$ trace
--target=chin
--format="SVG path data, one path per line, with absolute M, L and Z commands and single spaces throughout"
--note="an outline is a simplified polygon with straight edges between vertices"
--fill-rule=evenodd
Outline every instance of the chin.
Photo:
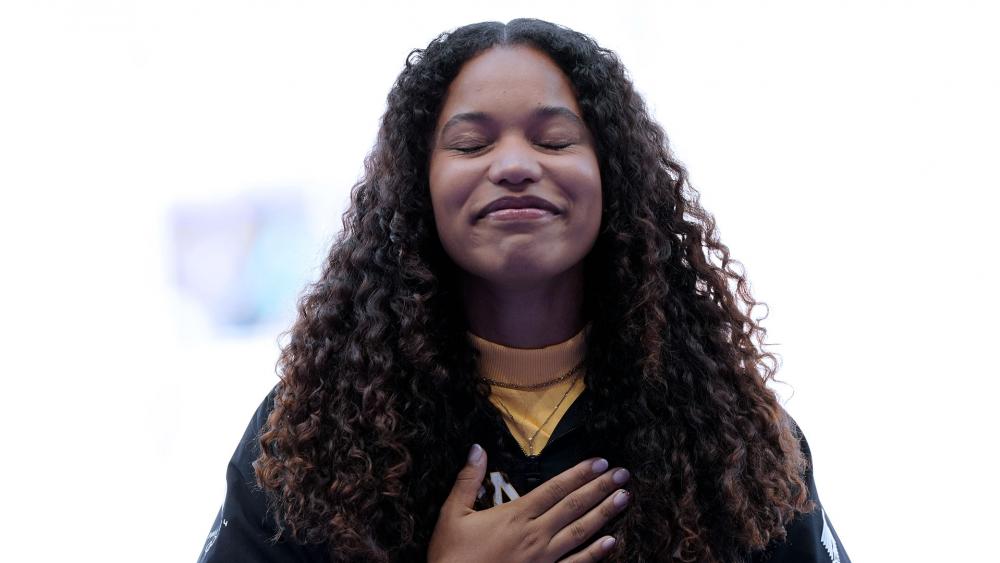
M 529 288 L 541 286 L 558 279 L 573 270 L 575 262 L 568 262 L 561 260 L 548 260 L 530 259 L 524 256 L 520 256 L 479 272 L 476 275 L 492 284 L 508 287 Z

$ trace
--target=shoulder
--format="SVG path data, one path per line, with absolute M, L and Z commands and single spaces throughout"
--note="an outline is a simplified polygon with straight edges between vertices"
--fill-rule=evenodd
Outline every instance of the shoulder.
M 812 451 L 804 433 L 796 421 L 786 412 L 785 417 L 799 443 L 806 465 L 804 476 L 805 483 L 808 488 L 808 497 L 815 505 L 814 510 L 808 513 L 798 514 L 786 527 L 787 535 L 784 540 L 772 542 L 764 551 L 754 554 L 751 561 L 755 563 L 850 563 L 849 557 L 820 500 L 815 481 Z
M 276 387 L 262 401 L 252 416 L 233 454 L 226 471 L 226 494 L 199 559 L 199 563 L 220 563 L 226 561 L 239 561 L 247 563 L 298 561 L 321 561 L 326 559 L 324 546 L 315 545 L 303 546 L 290 541 L 276 540 L 278 531 L 268 497 L 257 483 L 253 465 L 260 453 L 259 438 L 274 405 Z
M 277 391 L 277 385 L 265 397 L 254 412 L 233 454 L 231 465 L 235 464 L 239 471 L 253 477 L 253 462 L 260 456 L 260 446 L 259 439 L 269 416 L 274 407 L 274 402 Z

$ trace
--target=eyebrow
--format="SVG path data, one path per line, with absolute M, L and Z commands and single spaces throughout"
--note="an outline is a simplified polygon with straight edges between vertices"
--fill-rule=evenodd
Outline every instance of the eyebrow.
M 563 117 L 568 119 L 581 126 L 585 127 L 583 120 L 575 112 L 564 106 L 541 106 L 532 111 L 532 117 L 536 119 L 540 118 L 559 117 Z M 490 121 L 490 117 L 488 113 L 476 111 L 477 112 L 466 112 L 457 114 L 450 118 L 441 129 L 440 137 L 443 138 L 448 129 L 461 123 L 467 122 L 482 123 Z

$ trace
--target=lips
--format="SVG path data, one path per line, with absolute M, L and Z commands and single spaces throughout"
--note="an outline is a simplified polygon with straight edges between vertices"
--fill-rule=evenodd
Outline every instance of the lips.
M 477 215 L 477 219 L 481 219 L 493 212 L 508 209 L 540 209 L 556 215 L 560 214 L 560 209 L 550 202 L 540 197 L 527 195 L 528 196 L 507 196 L 496 199 L 484 207 Z

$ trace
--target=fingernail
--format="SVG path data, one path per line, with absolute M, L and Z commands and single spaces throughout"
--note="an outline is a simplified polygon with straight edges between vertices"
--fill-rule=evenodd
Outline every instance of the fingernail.
M 614 482 L 620 485 L 625 483 L 629 479 L 630 475 L 626 469 L 622 468 L 615 471 L 612 477 Z
M 624 490 L 620 490 L 616 495 L 613 500 L 614 505 L 619 508 L 623 507 L 628 503 L 630 495 Z
M 594 473 L 602 473 L 607 470 L 609 465 L 607 460 L 602 458 L 595 461 L 592 465 L 592 469 Z
M 607 537 L 609 538 L 604 539 L 601 545 L 603 549 L 608 550 L 612 548 L 615 544 L 616 543 L 616 539 L 612 537 Z
M 468 461 L 473 464 L 477 464 L 481 460 L 483 453 L 483 449 L 478 444 L 474 444 L 471 449 L 469 454 Z

